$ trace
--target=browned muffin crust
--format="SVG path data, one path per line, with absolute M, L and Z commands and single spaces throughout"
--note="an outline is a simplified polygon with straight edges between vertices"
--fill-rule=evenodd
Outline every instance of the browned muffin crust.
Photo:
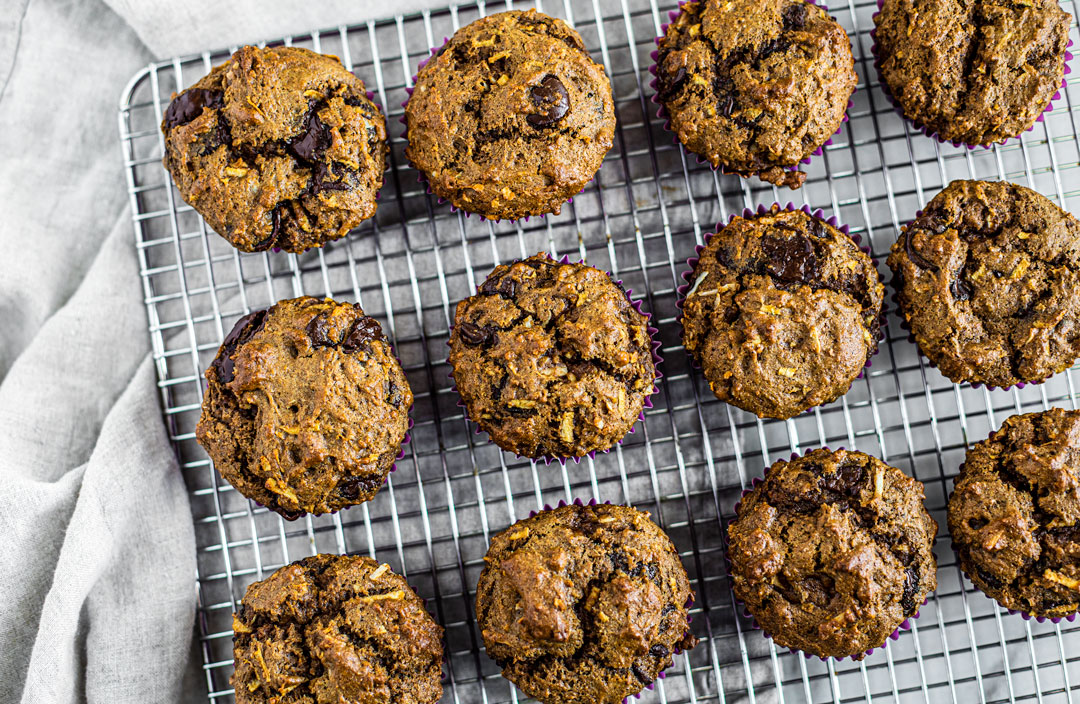
M 744 497 L 729 528 L 729 554 L 734 593 L 777 644 L 823 657 L 863 659 L 867 650 L 881 646 L 906 618 L 913 617 L 936 586 L 936 562 L 932 552 L 937 526 L 924 507 L 924 486 L 899 470 L 861 452 L 818 449 L 792 460 L 776 462 L 768 469 L 763 481 Z
M 656 378 L 647 318 L 633 307 L 624 291 L 603 272 L 583 264 L 556 262 L 542 252 L 527 259 L 496 267 L 475 295 L 457 304 L 449 358 L 455 383 L 469 415 L 502 449 L 527 457 L 577 458 L 591 451 L 605 451 L 621 440 L 637 421 Z
M 267 311 L 256 311 L 238 320 L 205 373 L 208 385 L 195 435 L 220 472 L 240 493 L 291 519 L 305 512 L 318 514 L 345 508 L 371 499 L 381 487 L 396 458 L 408 429 L 408 414 L 413 398 L 409 384 L 377 321 L 365 315 L 360 306 L 306 297 L 279 302 Z
M 674 650 L 694 648 L 697 639 L 688 632 L 687 611 L 694 594 L 673 543 L 647 514 L 621 505 L 568 505 L 518 522 L 493 538 L 477 588 L 477 618 L 488 654 L 502 668 L 503 676 L 545 704 L 616 704 L 654 681 L 671 662 Z
M 1002 387 L 1042 380 L 1071 366 L 1080 354 L 1080 221 L 1034 190 L 1006 182 L 954 181 L 928 204 L 920 217 L 903 229 L 888 258 L 901 309 L 922 352 L 951 381 L 979 383 Z
M 591 60 L 579 35 L 563 21 L 531 10 L 500 13 L 481 18 L 462 28 L 418 72 L 415 87 L 406 107 L 408 159 L 426 178 L 432 191 L 457 207 L 493 220 L 560 212 L 564 202 L 583 188 L 598 170 L 613 141 L 615 118 L 611 87 L 603 67 Z
M 298 253 L 346 235 L 352 228 L 374 215 L 387 153 L 385 122 L 377 107 L 367 98 L 364 85 L 335 58 L 292 47 L 257 48 L 247 45 L 191 87 L 175 96 L 165 113 L 161 128 L 165 137 L 165 163 L 182 197 L 203 216 L 209 226 L 242 252 L 260 251 L 275 247 Z
M 1032 126 L 1061 86 L 1071 18 L 1056 0 L 885 0 L 876 20 L 876 49 L 882 79 L 908 118 L 944 139 L 974 145 L 987 145 L 1018 135 Z
M 948 522 L 953 544 L 965 573 L 977 587 L 1003 606 L 1039 617 L 1064 617 L 1080 611 L 1080 412 L 1053 408 L 1048 411 L 1009 417 L 991 437 L 969 448 L 949 502 Z
M 805 182 L 805 174 L 791 169 L 827 142 L 840 126 L 857 82 L 849 39 L 841 26 L 818 6 L 803 0 L 703 0 L 685 4 L 660 41 L 657 62 L 657 96 L 667 111 L 673 132 L 687 149 L 707 159 L 713 165 L 747 177 L 755 175 L 768 182 L 797 189 Z
M 435 704 L 441 695 L 442 629 L 428 614 L 421 599 L 401 576 L 368 557 L 319 554 L 282 567 L 263 581 L 250 584 L 233 619 L 235 671 L 231 679 L 237 704 L 304 704 L 348 702 L 352 704 Z
M 694 268 L 682 315 L 685 348 L 701 366 L 716 397 L 763 418 L 788 418 L 844 395 L 876 350 L 884 291 L 874 263 L 847 235 L 829 223 L 802 210 L 784 210 L 775 204 L 767 213 L 736 218 L 710 237 Z

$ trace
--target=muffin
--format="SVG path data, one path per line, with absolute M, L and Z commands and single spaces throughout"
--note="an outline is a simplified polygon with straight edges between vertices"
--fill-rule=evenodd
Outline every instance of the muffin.
M 378 322 L 364 314 L 360 306 L 306 297 L 279 302 L 268 310 L 253 312 L 236 322 L 205 374 L 208 385 L 195 435 L 220 472 L 240 493 L 292 520 L 304 513 L 321 514 L 370 500 L 382 486 L 406 438 L 413 396 L 406 378 Z
M 709 236 L 688 280 L 692 283 L 681 306 L 685 348 L 703 370 L 713 393 L 720 399 L 763 418 L 790 418 L 812 407 L 833 401 L 847 392 L 877 349 L 884 291 L 874 263 L 850 237 L 829 222 L 802 209 L 783 209 L 774 204 L 769 210 L 734 218 L 714 235 Z
M 686 3 L 660 39 L 656 62 L 657 98 L 670 121 L 670 128 L 685 148 L 730 173 L 757 177 L 776 185 L 799 189 L 807 176 L 794 168 L 821 148 L 840 127 L 857 82 L 850 42 L 844 29 L 820 7 L 803 0 L 702 0 Z
M 626 292 L 605 273 L 583 264 L 556 262 L 542 252 L 527 259 L 496 267 L 474 295 L 458 303 L 451 335 L 449 360 L 453 378 L 468 414 L 501 449 L 531 458 L 569 458 L 610 449 L 632 429 L 654 388 L 655 370 L 647 317 L 629 301 Z
M 928 595 L 936 589 L 936 562 L 933 553 L 937 525 L 924 508 L 924 486 L 899 470 L 861 452 L 819 449 L 788 461 L 778 461 L 768 469 L 762 482 L 745 495 L 728 530 L 731 577 L 735 596 L 744 603 L 759 625 L 777 644 L 821 657 L 862 659 L 868 651 L 880 646 L 911 617 L 915 617 Z
M 971 382 L 1006 388 L 1022 382 L 1038 382 L 1071 366 L 1080 354 L 1080 222 L 1036 191 L 1006 182 L 955 181 L 937 195 L 901 233 L 888 258 L 900 308 L 922 353 L 953 382 Z
M 297 253 L 345 236 L 352 228 L 374 215 L 387 153 L 385 121 L 378 108 L 368 98 L 363 84 L 335 58 L 294 47 L 257 48 L 247 45 L 191 87 L 174 96 L 164 115 L 165 163 L 182 198 L 204 217 L 206 223 L 240 251 L 251 252 L 277 248 Z
M 475 21 L 460 30 L 418 70 L 414 88 L 405 110 L 408 144 L 405 152 L 412 165 L 423 173 L 431 190 L 458 208 L 492 219 L 512 219 L 560 212 L 563 203 L 583 188 L 598 170 L 612 143 L 616 118 L 610 84 L 603 68 L 591 59 L 579 34 L 561 20 L 531 10 L 497 13 Z
M 282 702 L 355 702 L 361 704 L 434 704 L 441 697 L 442 628 L 436 624 L 406 580 L 368 557 L 319 554 L 282 567 L 263 581 L 250 584 L 233 619 L 234 673 L 231 679 L 237 704 L 272 704 Z
M 1074 615 L 1080 608 L 1080 412 L 1053 408 L 1048 411 L 1008 417 L 999 430 L 968 450 L 948 505 L 948 527 L 961 567 L 976 586 L 1004 607 L 1039 617 L 1059 618 Z
M 1070 17 L 1056 0 L 1027 0 L 1015 3 L 1002 0 L 883 0 L 880 11 L 875 17 L 875 53 L 882 83 L 909 120 L 942 140 L 971 145 L 987 145 L 1013 137 L 1032 127 L 1063 83 Z
M 501 667 L 503 676 L 544 704 L 615 704 L 651 684 L 672 661 L 672 653 L 694 647 L 697 639 L 688 632 L 688 610 L 694 596 L 677 551 L 666 534 L 643 513 L 625 506 L 573 504 L 543 512 L 513 525 L 493 538 L 477 587 L 476 614 L 487 653 Z

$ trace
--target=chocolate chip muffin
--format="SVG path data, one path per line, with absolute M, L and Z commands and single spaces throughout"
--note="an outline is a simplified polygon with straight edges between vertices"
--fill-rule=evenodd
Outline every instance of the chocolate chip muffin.
M 469 415 L 501 449 L 531 458 L 569 458 L 609 449 L 633 427 L 654 387 L 655 371 L 646 317 L 630 303 L 624 290 L 605 273 L 583 264 L 557 262 L 542 253 L 495 269 L 474 295 L 458 304 L 450 340 L 450 363 L 454 380 Z
M 406 580 L 368 557 L 319 554 L 282 567 L 265 580 L 249 586 L 233 619 L 235 671 L 231 679 L 237 704 L 352 702 L 359 704 L 434 704 L 441 697 L 442 628 L 436 624 Z
M 937 195 L 911 224 L 904 228 L 888 259 L 900 307 L 923 354 L 954 382 L 972 382 L 1004 387 L 1024 382 L 1038 382 L 1071 366 L 1080 354 L 1080 221 L 1035 191 L 1007 182 L 955 181 Z
M 686 3 L 660 40 L 656 66 L 657 95 L 680 142 L 688 149 L 729 172 L 797 189 L 807 176 L 793 169 L 825 144 L 840 127 L 857 80 L 849 39 L 843 28 L 821 8 L 803 0 L 704 0 Z
M 334 58 L 295 47 L 258 48 L 246 45 L 190 88 L 174 96 L 160 125 L 165 137 L 165 163 L 182 198 L 201 214 L 209 226 L 242 252 L 262 251 L 275 247 L 297 253 L 345 236 L 352 228 L 374 215 L 387 153 L 385 121 L 377 107 L 367 97 L 363 83 Z
M 279 302 L 268 310 L 253 312 L 237 321 L 205 374 L 208 385 L 195 435 L 222 474 L 240 493 L 293 520 L 304 512 L 318 514 L 338 510 L 371 499 L 381 487 L 399 452 L 407 431 L 413 397 L 406 378 L 378 322 L 364 314 L 360 306 L 306 297 Z
M 543 704 L 615 704 L 651 684 L 672 661 L 672 653 L 694 647 L 697 639 L 688 632 L 688 609 L 694 596 L 676 549 L 664 532 L 649 519 L 649 515 L 624 506 L 571 504 L 520 521 L 493 538 L 477 588 L 477 618 L 488 655 L 502 668 L 503 676 Z
M 936 585 L 936 562 L 932 550 L 938 526 L 925 509 L 923 484 L 875 458 L 855 451 L 817 449 L 790 461 L 778 461 L 768 469 L 762 482 L 744 497 L 729 528 L 729 556 L 734 593 L 777 644 L 822 657 L 862 659 L 868 651 L 879 646 L 910 617 L 914 617 Z
M 591 59 L 579 34 L 561 20 L 530 10 L 495 13 L 461 28 L 419 71 L 405 111 L 408 144 L 405 152 L 412 165 L 423 173 L 432 191 L 458 208 L 492 219 L 511 219 L 560 212 L 563 203 L 583 188 L 598 170 L 613 141 L 615 118 L 611 87 L 603 68 Z
M 790 418 L 814 406 L 833 401 L 846 393 L 877 349 L 884 290 L 873 262 L 846 234 L 826 221 L 802 210 L 785 210 L 776 205 L 747 217 L 735 217 L 708 240 L 691 274 L 691 286 L 681 306 L 685 348 L 702 367 L 711 389 L 718 398 L 764 418 Z
M 962 568 L 976 586 L 1005 607 L 1040 617 L 1065 617 L 1080 611 L 1080 412 L 1054 408 L 1049 411 L 1013 416 L 1005 420 L 1000 430 L 968 450 L 948 506 L 948 527 Z
M 1018 135 L 1032 126 L 1062 84 L 1070 17 L 1056 0 L 883 0 L 881 12 L 875 15 L 875 52 L 882 82 L 908 119 L 941 139 L 971 145 L 987 145 Z

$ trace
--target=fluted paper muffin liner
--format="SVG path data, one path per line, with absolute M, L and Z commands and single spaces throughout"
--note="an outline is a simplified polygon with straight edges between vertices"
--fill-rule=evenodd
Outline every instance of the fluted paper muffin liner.
M 532 518 L 542 512 L 552 511 L 569 505 L 586 506 L 593 506 L 601 504 L 612 505 L 611 501 L 598 502 L 594 497 L 585 501 L 579 498 L 574 498 L 570 502 L 559 500 L 556 505 L 545 504 L 540 510 L 530 510 L 528 518 Z M 639 699 L 646 690 L 655 690 L 655 681 L 646 685 L 638 692 L 623 698 L 623 704 L 627 704 L 631 698 Z M 685 604 L 687 611 L 687 634 L 690 630 L 690 624 L 694 618 L 688 613 L 694 602 L 692 595 Z M 657 673 L 657 680 L 666 678 L 666 668 Z M 681 648 L 675 647 L 672 651 L 672 655 L 678 655 L 683 652 Z
M 657 382 L 663 377 L 660 367 L 663 360 L 658 351 L 661 343 L 654 338 L 658 330 L 649 323 L 653 314 L 642 310 L 643 301 L 634 301 L 631 297 L 632 289 L 623 288 L 622 281 L 614 279 L 610 270 L 606 274 L 613 283 L 623 291 L 632 308 L 646 319 L 646 332 L 649 337 L 655 374 L 653 387 L 645 396 L 642 409 L 637 420 L 626 433 L 631 434 L 636 433 L 637 422 L 645 422 L 646 411 L 653 408 L 652 396 L 658 392 Z M 547 465 L 556 462 L 564 466 L 569 459 L 578 464 L 584 458 L 594 459 L 597 454 L 608 454 L 615 445 L 603 450 L 592 450 L 579 457 L 561 457 L 550 455 L 533 458 L 513 453 L 515 457 L 538 461 L 542 461 Z M 474 435 L 481 435 L 484 431 L 468 414 L 468 410 L 459 395 L 456 405 L 463 410 L 463 414 L 468 421 L 474 425 Z M 557 260 L 561 264 L 569 264 L 570 260 L 567 254 Z M 451 324 L 446 344 L 449 348 L 454 326 Z M 453 368 L 451 363 L 451 371 L 447 378 L 453 379 Z M 450 389 L 458 395 L 456 383 Z M 588 266 L 584 260 L 579 259 L 577 263 Z M 615 444 L 622 445 L 625 436 Z M 548 255 L 548 260 L 557 261 L 552 257 Z
M 400 104 L 404 111 L 398 121 L 406 128 L 401 138 L 407 143 L 408 137 L 408 125 L 405 110 L 413 93 L 419 71 L 450 41 L 450 37 L 444 37 L 442 44 L 429 49 L 429 55 L 417 64 L 417 72 L 412 75 L 411 85 L 404 88 L 409 97 Z M 464 208 L 460 208 L 445 198 L 435 193 L 432 189 L 425 173 L 410 163 L 418 174 L 417 182 L 424 185 L 427 194 L 435 197 L 438 205 L 449 203 L 451 212 L 462 212 L 467 218 L 471 216 L 472 212 Z M 477 213 L 479 218 L 491 220 L 496 223 L 502 223 L 502 218 L 492 219 Z M 528 221 L 532 215 L 526 215 L 522 217 L 508 222 Z M 593 177 L 588 180 L 578 193 L 582 193 L 595 178 Z M 573 201 L 573 196 L 569 196 L 565 202 L 570 205 Z M 539 213 L 536 217 L 545 218 L 549 213 Z
M 885 640 L 881 645 L 866 650 L 864 654 L 868 656 L 872 654 L 877 650 L 883 650 L 888 646 L 889 642 L 898 640 L 903 632 L 911 630 L 913 622 L 920 617 L 920 610 L 916 610 L 915 614 L 904 619 Z M 750 488 L 741 491 L 740 500 L 734 504 L 733 509 L 736 519 L 744 498 L 763 482 L 772 465 L 765 467 L 761 477 L 752 478 Z M 728 530 L 722 531 L 722 539 L 724 546 L 724 559 L 729 582 L 734 583 L 733 566 L 730 560 Z M 753 628 L 760 631 L 766 638 L 773 640 L 772 636 L 763 629 L 741 600 L 732 591 L 732 595 L 735 600 L 742 608 L 743 615 L 750 620 Z M 809 660 L 815 658 L 823 662 L 833 660 L 839 662 L 850 657 L 854 662 L 854 656 L 832 657 L 823 657 L 793 648 L 787 648 L 792 654 L 802 654 L 804 658 Z M 817 449 L 832 450 L 827 445 L 820 448 L 810 448 L 803 453 L 791 452 L 788 462 L 794 460 Z M 928 599 L 924 599 L 922 605 L 926 605 Z M 846 449 L 841 445 L 837 450 Z
M 872 44 L 871 51 L 874 59 L 873 63 L 879 82 L 880 88 L 889 102 L 901 117 L 912 124 L 925 136 L 933 139 L 943 144 L 950 144 L 956 147 L 965 147 L 969 150 L 982 149 L 990 149 L 996 144 L 1004 145 L 1011 139 L 1019 139 L 1023 133 L 1032 131 L 1037 123 L 1043 122 L 1046 114 L 1053 110 L 1053 102 L 1062 98 L 1060 89 L 1054 93 L 1033 124 L 1022 132 L 993 143 L 972 145 L 958 140 L 949 140 L 942 137 L 930 128 L 918 121 L 908 117 L 884 80 L 881 71 L 881 61 L 877 39 L 876 20 L 883 8 L 884 0 L 877 0 L 877 10 L 872 17 L 874 27 L 870 32 Z M 1060 88 L 1065 89 L 1067 85 L 1067 77 L 1071 72 L 1070 62 L 1074 57 L 1069 48 L 1073 47 L 1073 42 L 1070 38 L 1067 43 L 1064 58 L 1064 73 Z
M 730 169 L 722 164 L 714 166 L 707 158 L 690 150 L 682 145 L 671 125 L 669 113 L 659 98 L 658 81 L 658 50 L 652 50 L 650 54 L 652 61 L 648 70 L 653 77 L 648 84 L 653 91 L 650 101 L 658 106 L 656 117 L 664 119 L 664 130 L 671 134 L 673 143 L 677 144 L 699 164 L 707 164 L 714 171 L 729 175 L 734 175 L 746 178 L 746 174 Z M 848 111 L 853 107 L 853 101 L 849 98 L 841 123 L 834 134 L 808 156 L 801 159 L 799 163 L 793 166 L 782 167 L 785 171 L 793 172 L 799 170 L 799 166 L 810 164 L 813 158 L 823 154 L 824 147 L 832 145 L 835 136 L 842 132 L 844 124 L 849 121 Z M 668 12 L 669 22 L 661 24 L 661 35 L 654 38 L 654 42 L 658 47 L 670 25 L 681 13 L 682 6 L 694 0 L 679 0 L 677 9 Z M 805 0 L 809 3 L 817 6 L 828 12 L 828 7 L 822 2 L 815 0 Z
M 801 210 L 812 217 L 819 219 L 836 228 L 849 237 L 871 260 L 875 267 L 879 266 L 879 260 L 873 256 L 870 247 L 861 245 L 862 237 L 858 234 L 851 234 L 848 224 L 841 224 L 835 215 L 826 218 L 823 209 L 812 209 L 807 205 L 795 206 L 791 201 L 782 207 L 778 202 L 768 206 L 760 203 L 756 209 L 744 208 L 743 212 L 730 214 L 727 221 L 717 223 L 713 232 L 705 235 L 704 244 L 695 246 L 695 255 L 686 260 L 687 268 L 681 275 L 685 283 L 676 288 L 676 306 L 678 310 L 676 321 L 680 327 L 680 339 L 685 341 L 685 330 L 683 326 L 683 306 L 693 283 L 693 275 L 700 258 L 700 254 L 713 236 L 721 231 L 737 217 L 748 219 L 769 213 L 773 206 L 780 206 L 782 211 L 790 211 Z M 864 368 L 852 382 L 865 376 L 865 369 L 872 367 L 872 357 L 879 355 L 887 326 L 888 308 L 887 299 L 884 299 L 878 319 L 877 347 L 871 356 L 865 361 Z M 694 369 L 702 369 L 695 357 L 687 351 Z M 805 409 L 800 415 L 821 407 L 821 404 Z M 839 400 L 843 395 L 834 400 Z
M 931 368 L 937 368 L 937 364 L 927 355 L 918 344 L 914 334 L 904 312 L 900 299 L 899 277 L 893 271 L 888 285 L 891 290 L 890 298 L 899 315 L 901 328 L 906 332 L 908 341 L 915 345 L 920 355 Z M 999 390 L 1023 389 L 1026 385 L 1038 385 L 1043 383 L 1050 377 L 1044 377 L 1040 379 L 1021 381 L 1015 384 L 1002 387 L 976 382 L 955 382 L 949 379 L 950 383 L 958 384 L 967 383 L 973 389 L 985 388 L 990 391 Z M 925 211 L 921 209 L 917 211 L 914 219 L 901 227 L 900 236 L 904 237 L 911 224 L 923 215 Z

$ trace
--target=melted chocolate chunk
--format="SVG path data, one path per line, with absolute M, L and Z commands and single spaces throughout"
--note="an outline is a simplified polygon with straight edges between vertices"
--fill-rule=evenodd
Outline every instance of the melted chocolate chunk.
M 482 327 L 469 322 L 463 322 L 459 327 L 459 333 L 463 341 L 470 346 L 478 346 L 484 344 L 492 336 L 493 330 L 487 326 Z
M 352 353 L 365 346 L 375 340 L 385 340 L 385 336 L 379 323 L 371 317 L 364 316 L 355 321 L 341 343 L 341 351 L 348 353 Z
M 800 1 L 785 8 L 782 13 L 783 27 L 785 31 L 795 31 L 802 30 L 805 26 L 808 20 L 808 10 L 804 3 Z
M 233 357 L 238 348 L 249 340 L 262 329 L 266 314 L 266 310 L 258 310 L 244 316 L 237 321 L 233 328 L 223 341 L 217 355 L 210 366 L 216 370 L 218 380 L 223 383 L 230 383 L 234 377 L 234 361 Z
M 530 114 L 525 118 L 529 125 L 535 128 L 541 128 L 550 127 L 563 118 L 569 109 L 569 95 L 564 85 L 555 75 L 547 74 L 538 85 L 533 86 L 530 92 L 530 97 L 535 107 L 542 108 L 542 112 Z
M 311 319 L 305 329 L 313 348 L 335 346 L 340 344 L 340 340 L 332 340 L 329 336 L 329 331 L 327 325 L 328 316 L 329 311 L 324 311 Z
M 167 128 L 170 129 L 190 122 L 202 114 L 204 108 L 216 109 L 221 107 L 223 103 L 223 92 L 211 90 L 194 88 L 180 94 L 173 99 L 167 108 L 164 119 Z
M 376 476 L 374 477 L 349 477 L 341 480 L 336 487 L 338 493 L 345 499 L 350 501 L 354 501 L 363 495 L 366 495 L 378 490 L 384 480 L 383 477 Z
M 680 66 L 676 70 L 674 75 L 670 76 L 665 73 L 660 75 L 660 83 L 658 96 L 660 100 L 665 102 L 671 99 L 680 91 L 688 76 L 686 69 Z
M 769 274 L 783 283 L 810 283 L 820 278 L 820 268 L 812 242 L 804 237 L 798 236 L 779 237 L 768 235 L 761 239 L 761 248 L 767 259 L 763 266 Z
M 970 300 L 974 292 L 973 288 L 963 278 L 959 278 L 950 283 L 950 291 L 955 300 L 960 301 L 965 301 Z
M 631 665 L 631 670 L 635 677 L 641 682 L 646 685 L 652 684 L 654 680 L 647 675 L 637 664 Z
M 666 658 L 669 654 L 669 649 L 662 644 L 656 644 L 651 647 L 649 652 L 653 656 L 659 658 Z
M 311 163 L 317 161 L 331 144 L 332 140 L 331 128 L 321 121 L 317 113 L 320 104 L 312 105 L 306 116 L 303 131 L 289 141 L 288 145 L 293 154 L 300 160 Z
M 480 292 L 489 295 L 501 295 L 509 299 L 513 300 L 517 291 L 517 282 L 509 276 L 505 276 L 499 279 L 488 278 L 480 287 Z
M 758 62 L 763 61 L 773 54 L 785 51 L 791 46 L 789 41 L 780 36 L 765 43 L 760 50 L 757 57 Z

